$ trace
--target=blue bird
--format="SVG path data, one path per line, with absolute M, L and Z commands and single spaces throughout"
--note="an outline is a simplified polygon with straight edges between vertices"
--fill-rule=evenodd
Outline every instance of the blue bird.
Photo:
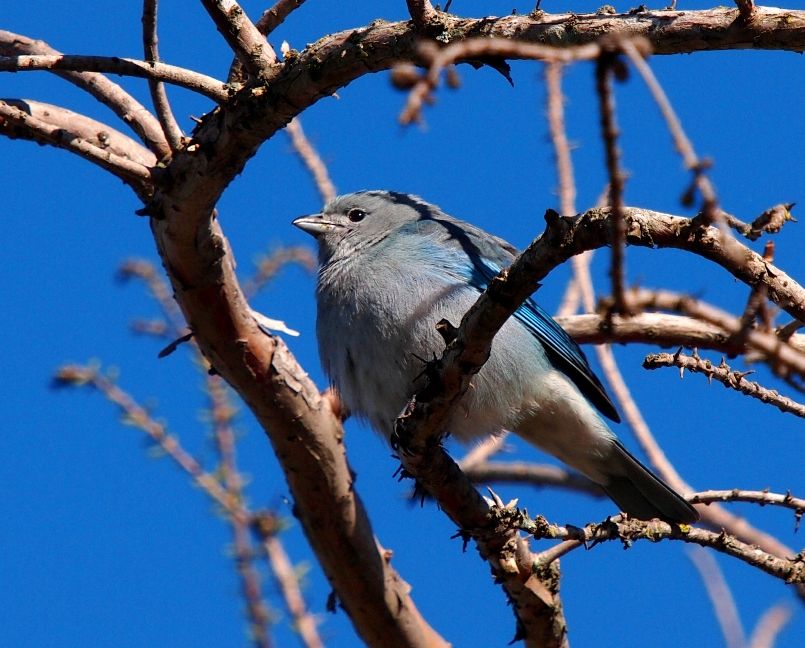
M 444 317 L 456 325 L 493 277 L 516 258 L 517 250 L 507 242 L 452 216 L 414 195 L 386 191 L 362 191 L 332 199 L 320 214 L 297 218 L 292 223 L 317 239 L 320 265 L 317 286 L 317 336 L 323 367 L 348 410 L 390 439 L 396 417 L 410 397 L 422 386 L 422 360 L 442 351 L 445 345 L 434 325 Z M 639 519 L 659 518 L 678 523 L 692 523 L 699 518 L 694 508 L 630 454 L 609 428 L 597 411 L 618 423 L 619 415 L 576 342 L 530 298 L 511 317 L 494 338 L 490 358 L 473 380 L 446 428 L 453 436 L 465 442 L 508 429 L 587 476 L 601 487 L 621 509 Z

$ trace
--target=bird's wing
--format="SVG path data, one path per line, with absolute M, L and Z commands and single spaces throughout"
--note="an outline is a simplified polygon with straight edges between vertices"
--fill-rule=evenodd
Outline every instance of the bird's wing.
M 578 345 L 558 323 L 530 297 L 513 314 L 544 347 L 552 363 L 569 377 L 587 399 L 591 401 L 604 415 L 616 422 L 620 422 L 620 416 L 601 383 L 590 367 L 585 355 Z M 441 214 L 432 218 L 433 223 L 425 227 L 432 227 L 437 222 L 450 239 L 441 243 L 461 247 L 472 265 L 466 278 L 480 290 L 485 290 L 488 284 L 501 270 L 512 262 L 518 250 L 505 241 L 492 236 L 468 223 Z
M 589 400 L 606 416 L 616 422 L 620 422 L 620 416 L 600 381 L 589 366 L 586 356 L 578 345 L 560 325 L 532 299 L 528 298 L 514 313 L 514 317 L 518 320 L 541 342 L 555 366 L 563 371 L 576 385 L 585 397 Z M 486 259 L 480 258 L 476 264 L 487 283 L 500 272 L 501 268 Z

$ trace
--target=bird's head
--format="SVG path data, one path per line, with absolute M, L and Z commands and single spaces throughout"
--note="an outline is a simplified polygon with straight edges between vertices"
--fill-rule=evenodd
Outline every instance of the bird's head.
M 327 203 L 321 213 L 300 217 L 294 220 L 293 224 L 316 238 L 319 245 L 320 260 L 323 264 L 334 258 L 353 254 L 384 239 L 406 224 L 425 218 L 431 218 L 439 210 L 416 196 L 402 193 L 372 190 L 338 196 Z

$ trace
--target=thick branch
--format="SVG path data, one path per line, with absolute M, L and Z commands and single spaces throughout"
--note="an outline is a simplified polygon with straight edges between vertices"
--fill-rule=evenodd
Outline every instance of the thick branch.
M 207 228 L 194 232 L 194 240 L 187 241 L 188 227 L 195 227 L 194 221 L 178 217 L 152 221 L 153 232 L 178 300 L 199 345 L 210 363 L 241 395 L 268 434 L 295 500 L 294 509 L 341 603 L 365 642 L 374 646 L 444 646 L 442 639 L 420 618 L 409 595 L 409 589 L 377 551 L 369 519 L 357 492 L 344 454 L 342 426 L 305 372 L 301 369 L 280 339 L 268 336 L 259 329 L 241 291 L 234 272 L 234 260 L 216 219 L 206 221 Z
M 439 395 L 427 403 L 412 401 L 405 416 L 398 420 L 401 436 L 407 439 L 413 449 L 422 448 L 425 440 L 441 432 L 452 407 L 466 391 L 472 376 L 478 371 L 488 356 L 493 336 L 526 298 L 537 289 L 540 281 L 556 266 L 575 254 L 604 245 L 610 240 L 611 211 L 607 209 L 592 209 L 576 219 L 561 218 L 554 211 L 547 214 L 547 228 L 512 265 L 492 281 L 487 290 L 464 317 L 455 340 L 450 344 L 442 359 Z M 743 251 L 744 263 L 735 265 L 734 256 L 723 252 L 720 232 L 712 227 L 703 227 L 688 219 L 634 208 L 626 208 L 627 242 L 633 245 L 682 248 L 718 263 L 748 284 L 765 283 L 772 299 L 799 319 L 805 319 L 805 290 L 785 273 L 767 263 L 756 253 L 733 241 Z M 792 349 L 790 361 L 798 366 L 800 354 Z
M 189 152 L 177 156 L 172 165 L 176 176 L 192 178 L 157 197 L 155 211 L 169 210 L 181 202 L 186 218 L 205 219 L 223 191 L 261 144 L 309 106 L 365 74 L 390 68 L 396 61 L 416 59 L 417 33 L 410 22 L 386 23 L 378 21 L 369 26 L 345 31 L 322 38 L 282 65 L 272 67 L 268 77 L 270 88 L 245 88 L 227 110 L 208 115 L 196 136 L 206 153 L 203 160 Z M 736 24 L 737 10 L 719 9 L 686 12 L 662 11 L 623 15 L 576 15 L 508 16 L 500 18 L 462 19 L 446 14 L 439 15 L 445 26 L 443 34 L 452 42 L 476 36 L 512 38 L 558 46 L 589 43 L 606 33 L 616 32 L 644 36 L 650 40 L 655 52 L 664 54 L 737 48 L 805 50 L 805 11 L 759 9 L 750 24 Z M 216 164 L 216 160 L 226 160 L 226 164 Z M 251 128 L 241 128 L 247 122 Z

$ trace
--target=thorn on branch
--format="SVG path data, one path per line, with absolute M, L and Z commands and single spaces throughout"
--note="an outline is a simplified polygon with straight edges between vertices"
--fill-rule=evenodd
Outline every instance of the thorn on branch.
M 681 350 L 674 354 L 665 353 L 651 354 L 644 359 L 643 367 L 650 370 L 662 367 L 677 367 L 682 371 L 687 370 L 707 376 L 710 381 L 714 379 L 721 383 L 726 387 L 776 407 L 784 412 L 805 418 L 805 405 L 781 395 L 775 390 L 771 390 L 762 386 L 756 382 L 746 380 L 746 376 L 754 372 L 732 370 L 722 357 L 720 365 L 715 365 L 709 360 L 700 357 L 696 351 L 690 356 L 682 354 Z
M 192 331 L 175 340 L 162 349 L 158 354 L 158 358 L 162 359 L 173 353 L 178 347 L 180 345 L 188 341 L 193 337 L 194 333 Z

